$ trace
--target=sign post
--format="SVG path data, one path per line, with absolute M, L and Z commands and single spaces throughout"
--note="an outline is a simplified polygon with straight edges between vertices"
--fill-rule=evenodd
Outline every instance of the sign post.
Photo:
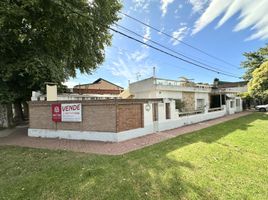
M 57 122 L 61 122 L 62 120 L 61 108 L 61 104 L 52 104 L 52 121 Z

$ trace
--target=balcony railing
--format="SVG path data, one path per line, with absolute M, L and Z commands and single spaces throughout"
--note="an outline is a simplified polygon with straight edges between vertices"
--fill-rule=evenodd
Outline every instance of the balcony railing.
M 201 109 L 192 111 L 182 112 L 178 113 L 179 117 L 188 116 L 199 114 L 200 114 L 204 113 L 204 109 Z

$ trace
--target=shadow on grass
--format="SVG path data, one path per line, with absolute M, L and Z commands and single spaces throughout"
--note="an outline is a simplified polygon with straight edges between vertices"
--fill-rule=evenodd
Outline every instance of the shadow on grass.
M 0 150 L 0 155 L 2 159 L 0 162 L 0 196 L 4 196 L 8 199 L 98 199 L 218 199 L 220 195 L 208 186 L 198 184 L 194 181 L 187 180 L 187 173 L 192 173 L 192 177 L 199 173 L 197 168 L 190 160 L 176 159 L 172 159 L 167 155 L 171 152 L 196 143 L 202 142 L 210 144 L 215 142 L 237 130 L 247 130 L 256 119 L 268 120 L 268 116 L 256 113 L 185 135 L 180 136 L 143 149 L 138 150 L 121 156 L 102 156 L 58 151 L 40 150 L 24 148 L 11 148 L 6 152 Z M 196 149 L 190 149 L 195 153 Z M 205 176 L 203 180 L 208 181 Z
M 171 139 L 155 145 L 120 156 L 110 157 L 106 157 L 102 161 L 98 160 L 95 167 L 90 166 L 93 173 L 98 167 L 103 166 L 103 170 L 97 170 L 97 176 L 92 176 L 92 171 L 84 176 L 82 186 L 75 188 L 81 191 L 80 196 L 82 200 L 87 198 L 96 199 L 218 199 L 220 195 L 208 186 L 198 184 L 193 181 L 189 181 L 185 176 L 185 171 L 193 174 L 198 173 L 195 165 L 192 164 L 190 160 L 171 159 L 168 155 L 169 153 L 189 145 L 201 142 L 208 143 L 216 142 L 220 139 L 237 130 L 247 130 L 256 119 L 268 120 L 268 119 L 258 114 L 254 114 L 233 120 L 198 131 Z
M 188 145 L 199 142 L 212 143 L 219 140 L 224 137 L 232 133 L 237 130 L 241 130 L 245 131 L 249 128 L 253 126 L 250 124 L 259 119 L 263 120 L 268 121 L 268 115 L 263 114 L 259 113 L 254 113 L 249 115 L 245 116 L 225 122 L 206 128 L 173 138 L 168 140 L 151 146 L 141 150 L 137 150 L 136 152 L 150 150 L 150 151 L 154 151 L 163 154 L 167 154 L 167 153 L 176 149 L 181 148 L 186 145 Z M 161 146 L 161 148 L 158 147 Z
M 184 167 L 191 171 L 195 171 L 195 166 L 188 161 L 184 161 L 177 159 L 172 159 L 167 156 L 169 153 L 182 148 L 186 146 L 201 142 L 210 144 L 211 143 L 217 143 L 222 138 L 232 133 L 237 130 L 241 130 L 245 131 L 249 129 L 254 121 L 259 119 L 268 121 L 268 116 L 263 114 L 256 113 L 229 121 L 210 127 L 185 135 L 179 136 L 152 146 L 127 154 L 118 160 L 121 162 L 126 162 L 129 168 L 137 170 L 140 175 L 140 180 L 147 183 L 150 186 L 147 188 L 152 188 L 151 197 L 159 200 L 159 196 L 154 196 L 155 190 L 159 190 L 160 199 L 165 198 L 168 199 L 176 199 L 185 198 L 185 195 L 193 194 L 191 198 L 204 199 L 217 199 L 217 195 L 212 192 L 209 188 L 200 187 L 192 182 L 186 182 L 182 177 L 181 171 Z

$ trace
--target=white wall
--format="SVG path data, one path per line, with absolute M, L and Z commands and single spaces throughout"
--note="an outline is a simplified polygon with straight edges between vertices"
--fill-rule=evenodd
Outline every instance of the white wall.
M 242 112 L 243 110 L 243 103 L 241 97 L 236 97 L 235 100 L 236 112 Z M 236 104 L 236 100 L 239 100 L 240 102 L 240 104 L 237 108 Z
M 144 115 L 144 124 L 145 128 L 147 126 L 151 126 L 153 123 L 153 110 L 152 103 L 148 103 L 143 105 L 144 113 L 143 111 Z M 151 107 L 150 108 L 150 109 L 147 108 Z
M 134 98 L 137 99 L 150 98 L 148 99 L 153 98 L 157 98 L 156 93 L 155 91 L 149 91 L 145 92 L 136 92 L 135 94 L 133 93 L 130 94 L 134 94 Z
M 182 99 L 182 92 L 176 91 L 168 91 L 162 90 L 158 90 L 154 93 L 156 93 L 156 97 L 159 98 L 169 98 L 178 99 Z
M 206 107 L 206 111 L 208 109 L 210 104 L 209 103 L 209 94 L 207 93 L 197 93 L 196 91 L 195 96 L 195 108 L 197 111 L 197 99 L 204 99 Z
M 57 85 L 49 85 L 47 83 L 46 87 L 47 99 L 47 101 L 57 101 Z
M 149 98 L 146 93 L 150 92 L 155 90 L 154 79 L 155 78 L 150 78 L 148 79 L 147 79 L 132 83 L 129 86 L 129 92 L 135 96 L 136 99 L 136 96 L 140 96 L 142 94 L 146 95 L 138 98 Z
M 181 117 L 177 118 L 179 119 L 167 120 L 160 122 L 159 123 L 158 127 L 159 131 L 162 131 L 177 128 L 182 126 L 200 122 L 208 120 L 213 119 L 224 116 L 226 113 L 225 109 L 221 111 L 218 111 L 207 113 L 193 115 Z
M 227 114 L 232 114 L 241 109 L 242 111 L 242 102 L 240 103 L 241 107 L 236 108 L 236 104 L 235 99 L 229 100 L 226 101 L 226 106 L 223 106 L 224 110 L 212 112 L 180 117 L 179 117 L 177 112 L 175 108 L 175 100 L 165 99 L 164 98 L 163 103 L 158 103 L 158 121 L 154 122 L 153 119 L 153 107 L 152 103 L 144 104 L 143 106 L 144 112 L 144 127 L 142 128 L 134 129 L 117 133 L 111 132 L 90 132 L 70 131 L 56 130 L 34 129 L 28 129 L 28 135 L 34 137 L 63 138 L 67 139 L 84 140 L 108 141 L 113 142 L 117 142 L 126 140 L 154 133 L 158 131 L 162 131 L 177 128 L 182 126 L 200 122 L 221 117 Z M 171 119 L 166 119 L 166 103 L 170 103 L 170 111 Z M 234 101 L 234 107 L 230 109 L 230 101 Z M 200 94 L 195 97 L 197 98 L 206 97 Z

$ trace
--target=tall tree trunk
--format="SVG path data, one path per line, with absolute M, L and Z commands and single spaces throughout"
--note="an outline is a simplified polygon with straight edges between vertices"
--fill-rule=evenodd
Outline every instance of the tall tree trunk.
M 25 101 L 22 102 L 23 108 L 23 116 L 25 120 L 29 118 L 29 110 L 28 103 Z
M 12 105 L 10 104 L 0 104 L 0 127 L 4 128 L 8 128 L 13 126 L 13 120 Z
M 24 121 L 22 108 L 21 101 L 16 101 L 14 104 L 15 115 L 14 119 L 15 117 L 15 122 L 18 124 Z
M 14 126 L 14 117 L 12 108 L 12 104 L 10 103 L 6 105 L 7 111 L 8 125 L 9 123 L 8 127 L 10 127 Z
M 0 104 L 0 128 L 6 128 L 8 127 L 8 123 L 7 114 L 6 106 L 2 104 Z

